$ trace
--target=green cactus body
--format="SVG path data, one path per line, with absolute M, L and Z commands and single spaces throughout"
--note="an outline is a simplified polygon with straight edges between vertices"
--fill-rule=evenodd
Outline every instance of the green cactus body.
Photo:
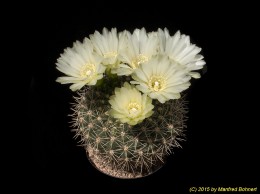
M 81 144 L 86 150 L 94 165 L 99 165 L 99 169 L 108 168 L 111 172 L 106 174 L 114 175 L 115 177 L 126 178 L 134 178 L 144 176 L 151 173 L 164 163 L 165 156 L 172 153 L 172 147 L 181 147 L 178 142 L 183 140 L 186 117 L 186 104 L 183 98 L 176 100 L 172 100 L 162 104 L 157 101 L 152 102 L 155 106 L 153 115 L 145 120 L 141 123 L 133 126 L 120 122 L 109 116 L 108 112 L 110 108 L 108 101 L 109 96 L 112 94 L 115 87 L 120 85 L 122 82 L 114 80 L 118 78 L 114 78 L 113 81 L 106 79 L 100 86 L 92 87 L 86 87 L 78 92 L 78 97 L 74 97 L 76 102 L 73 107 L 73 126 L 76 133 L 76 137 L 80 137 Z M 110 83 L 116 83 L 119 85 L 113 85 Z

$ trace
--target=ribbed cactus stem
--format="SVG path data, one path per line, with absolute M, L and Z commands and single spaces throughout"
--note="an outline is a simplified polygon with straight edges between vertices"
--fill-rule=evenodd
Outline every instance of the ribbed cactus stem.
M 110 88 L 107 84 L 104 90 L 94 87 L 87 87 L 79 91 L 72 108 L 73 112 L 73 121 L 72 125 L 75 132 L 75 137 L 80 139 L 80 143 L 87 151 L 89 156 L 94 160 L 94 164 L 101 166 L 112 172 L 113 175 L 122 178 L 136 177 L 145 175 L 150 173 L 155 169 L 157 165 L 163 163 L 166 155 L 171 154 L 174 147 L 181 147 L 179 143 L 184 137 L 183 131 L 185 127 L 186 115 L 186 103 L 183 98 L 176 100 L 169 101 L 163 104 L 157 102 L 153 102 L 155 106 L 153 115 L 145 120 L 141 123 L 133 126 L 128 124 L 122 123 L 109 116 L 108 112 L 110 108 L 108 101 Z M 112 89 L 116 86 L 110 86 Z

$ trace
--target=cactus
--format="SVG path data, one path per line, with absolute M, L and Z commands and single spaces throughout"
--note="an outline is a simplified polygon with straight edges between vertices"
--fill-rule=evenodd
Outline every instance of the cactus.
M 156 32 L 146 32 L 145 28 L 134 30 L 132 34 L 128 31 L 117 32 L 116 28 L 109 30 L 104 28 L 102 34 L 96 31 L 82 42 L 76 41 L 71 48 L 66 48 L 61 56 L 57 59 L 56 68 L 66 75 L 58 77 L 56 81 L 62 84 L 71 84 L 70 89 L 79 92 L 72 109 L 73 125 L 76 137 L 80 138 L 80 143 L 85 149 L 90 162 L 103 173 L 120 178 L 133 178 L 142 177 L 150 174 L 162 166 L 167 156 L 172 152 L 174 147 L 181 147 L 179 141 L 183 140 L 187 110 L 185 100 L 181 93 L 189 88 L 191 78 L 200 78 L 200 73 L 195 71 L 203 68 L 205 62 L 199 53 L 202 49 L 190 43 L 190 37 L 182 34 L 178 30 L 172 37 L 166 27 L 163 31 L 160 27 Z
M 144 176 L 150 174 L 163 164 L 165 160 L 165 156 L 169 155 L 172 151 L 172 147 L 181 147 L 179 141 L 185 140 L 183 131 L 185 127 L 186 113 L 187 113 L 186 104 L 183 97 L 177 100 L 167 102 L 162 104 L 157 101 L 153 102 L 155 106 L 154 113 L 152 116 L 146 119 L 141 123 L 133 126 L 119 121 L 109 116 L 108 111 L 110 108 L 108 101 L 109 96 L 112 94 L 115 86 L 120 86 L 124 81 L 117 78 L 113 78 L 106 76 L 103 83 L 98 86 L 92 87 L 86 87 L 78 92 L 78 96 L 74 97 L 76 102 L 73 106 L 73 125 L 75 133 L 75 137 L 79 137 L 81 141 L 81 145 L 85 148 L 90 159 L 97 168 L 105 173 L 116 177 L 125 178 L 135 178 Z

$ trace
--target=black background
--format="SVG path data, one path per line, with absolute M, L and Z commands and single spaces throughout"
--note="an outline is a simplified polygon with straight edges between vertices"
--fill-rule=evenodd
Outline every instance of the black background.
M 78 4 L 69 4 L 68 8 L 39 5 L 31 12 L 30 19 L 35 18 L 31 24 L 32 29 L 30 39 L 33 40 L 32 50 L 36 51 L 30 84 L 30 117 L 32 129 L 32 150 L 33 172 L 31 185 L 39 189 L 50 188 L 57 188 L 63 190 L 73 189 L 101 191 L 118 193 L 125 192 L 145 192 L 156 190 L 163 192 L 170 191 L 188 192 L 190 186 L 205 187 L 254 187 L 259 186 L 259 155 L 257 130 L 259 130 L 258 114 L 254 112 L 259 104 L 256 92 L 259 88 L 256 67 L 259 62 L 257 52 L 253 47 L 257 39 L 256 34 L 257 18 L 252 6 L 244 5 L 190 4 L 181 5 L 158 2 L 142 5 L 137 2 L 123 2 L 119 8 L 111 2 L 98 1 L 88 5 Z M 202 79 L 193 80 L 191 86 L 188 90 L 189 116 L 187 132 L 187 141 L 182 143 L 183 149 L 175 149 L 174 154 L 169 157 L 164 167 L 157 172 L 145 178 L 133 180 L 124 180 L 112 178 L 97 171 L 87 160 L 84 149 L 78 145 L 68 123 L 70 119 L 67 115 L 71 113 L 70 106 L 74 93 L 69 90 L 69 86 L 56 83 L 55 79 L 62 74 L 55 69 L 55 62 L 66 47 L 71 47 L 73 42 L 77 40 L 81 41 L 96 30 L 101 31 L 103 27 L 109 28 L 115 27 L 120 31 L 125 29 L 131 31 L 137 28 L 145 27 L 148 32 L 167 27 L 172 35 L 178 30 L 185 34 L 190 35 L 192 42 L 201 48 L 207 64 L 207 71 L 202 72 Z

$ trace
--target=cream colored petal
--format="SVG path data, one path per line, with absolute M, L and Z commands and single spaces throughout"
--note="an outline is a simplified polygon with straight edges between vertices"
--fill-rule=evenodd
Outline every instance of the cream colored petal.
M 79 82 L 79 83 L 72 84 L 70 87 L 71 90 L 74 91 L 81 89 L 84 85 L 85 85 L 87 84 L 83 82 Z

